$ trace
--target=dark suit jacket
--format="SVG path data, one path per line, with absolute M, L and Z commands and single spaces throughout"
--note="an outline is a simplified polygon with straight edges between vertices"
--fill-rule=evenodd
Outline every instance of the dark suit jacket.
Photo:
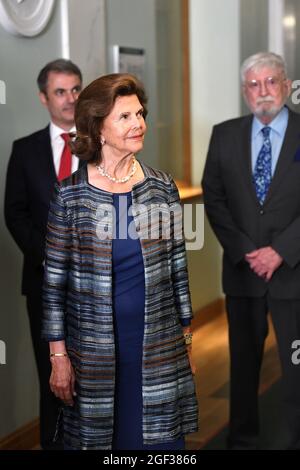
M 7 226 L 17 244 L 24 255 L 22 286 L 22 293 L 26 295 L 42 287 L 44 254 L 46 229 L 50 199 L 57 179 L 54 166 L 50 139 L 49 126 L 14 142 L 7 172 L 5 196 L 5 217 Z
M 210 143 L 202 184 L 207 215 L 214 231 L 224 249 L 223 264 L 223 286 L 226 294 L 234 296 L 246 296 L 261 297 L 268 291 L 273 298 L 292 299 L 300 298 L 300 116 L 289 110 L 288 125 L 279 158 L 269 191 L 263 206 L 258 203 L 252 178 L 251 161 L 251 135 L 252 115 L 224 122 L 214 127 Z M 257 248 L 271 245 L 283 257 L 284 262 L 274 274 L 269 283 L 258 277 L 249 267 L 244 258 L 245 254 Z

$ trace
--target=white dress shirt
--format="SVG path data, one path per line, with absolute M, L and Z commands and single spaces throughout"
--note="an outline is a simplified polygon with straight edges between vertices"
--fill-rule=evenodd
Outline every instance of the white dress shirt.
M 64 148 L 65 142 L 61 136 L 62 133 L 66 133 L 66 131 L 62 129 L 57 126 L 52 122 L 50 122 L 50 136 L 53 158 L 56 175 L 58 175 L 60 164 L 61 156 Z M 79 158 L 72 154 L 72 170 L 71 168 L 72 173 L 78 169 L 79 163 Z M 68 132 L 76 132 L 75 126 Z

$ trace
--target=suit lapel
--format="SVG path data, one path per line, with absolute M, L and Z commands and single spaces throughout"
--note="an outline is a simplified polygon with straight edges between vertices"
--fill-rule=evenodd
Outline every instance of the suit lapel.
M 48 125 L 41 133 L 39 137 L 38 146 L 38 150 L 40 162 L 43 170 L 43 174 L 45 175 L 45 181 L 49 182 L 52 188 L 55 182 L 57 181 L 54 164 L 51 144 L 50 137 L 50 131 Z
M 55 169 L 53 156 L 51 143 L 50 136 L 50 129 L 48 125 L 40 134 L 38 144 L 38 148 L 43 167 L 46 172 L 49 181 L 50 178 L 52 186 L 53 184 L 58 181 Z M 80 168 L 87 162 L 79 159 L 79 163 L 78 168 Z
M 52 196 L 54 185 L 58 182 L 55 169 L 50 136 L 50 129 L 49 124 L 46 128 L 41 131 L 37 143 L 37 152 L 39 161 L 37 163 L 36 174 L 35 176 L 39 178 L 44 190 L 46 196 L 46 200 L 49 200 Z M 80 168 L 86 164 L 86 161 L 80 159 L 78 168 Z
M 268 203 L 273 194 L 277 189 L 282 179 L 293 162 L 296 152 L 300 145 L 300 123 L 298 118 L 297 120 L 298 115 L 289 110 L 289 119 L 286 132 L 275 171 L 264 205 Z M 251 133 L 253 116 L 246 116 L 242 123 L 240 132 L 236 138 L 236 145 L 239 162 L 247 185 L 257 205 L 259 204 L 253 182 L 251 158 Z
M 245 117 L 241 124 L 240 132 L 236 136 L 236 146 L 239 164 L 240 164 L 245 181 L 249 191 L 257 204 L 259 204 L 253 183 L 252 171 L 251 154 L 251 136 L 253 116 L 251 115 Z
M 283 142 L 276 167 L 271 183 L 270 188 L 268 192 L 266 197 L 265 204 L 269 201 L 273 194 L 278 188 L 282 179 L 288 170 L 291 164 L 293 164 L 295 154 L 300 143 L 300 132 L 299 121 L 293 112 L 289 111 L 289 118 L 285 136 Z

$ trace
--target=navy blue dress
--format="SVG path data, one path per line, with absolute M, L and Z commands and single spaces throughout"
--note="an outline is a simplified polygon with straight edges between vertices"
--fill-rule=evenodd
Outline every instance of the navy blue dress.
M 112 246 L 113 292 L 113 304 L 116 352 L 116 377 L 114 423 L 113 450 L 177 450 L 184 449 L 184 438 L 175 441 L 162 444 L 150 445 L 143 445 L 142 426 L 142 353 L 144 326 L 145 286 L 143 260 L 139 238 L 134 239 L 126 234 L 136 233 L 133 218 L 128 215 L 128 209 L 132 204 L 130 192 L 114 194 L 114 205 L 116 212 L 116 230 Z

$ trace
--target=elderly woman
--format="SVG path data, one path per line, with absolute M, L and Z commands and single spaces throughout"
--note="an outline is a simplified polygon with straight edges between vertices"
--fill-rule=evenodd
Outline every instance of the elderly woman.
M 184 434 L 197 431 L 197 405 L 190 363 L 191 336 L 189 328 L 192 315 L 189 291 L 184 239 L 181 231 L 179 237 L 176 228 L 180 222 L 178 191 L 171 177 L 138 161 L 135 156 L 142 149 L 145 134 L 146 98 L 143 86 L 134 76 L 127 74 L 111 74 L 95 80 L 81 92 L 76 105 L 75 118 L 77 133 L 73 146 L 73 152 L 88 163 L 69 178 L 57 185 L 50 209 L 48 227 L 45 269 L 43 337 L 49 342 L 52 368 L 50 386 L 55 395 L 63 401 L 64 439 L 66 449 L 184 449 Z M 169 209 L 170 227 L 163 227 L 162 217 L 156 217 L 160 208 L 165 216 Z

